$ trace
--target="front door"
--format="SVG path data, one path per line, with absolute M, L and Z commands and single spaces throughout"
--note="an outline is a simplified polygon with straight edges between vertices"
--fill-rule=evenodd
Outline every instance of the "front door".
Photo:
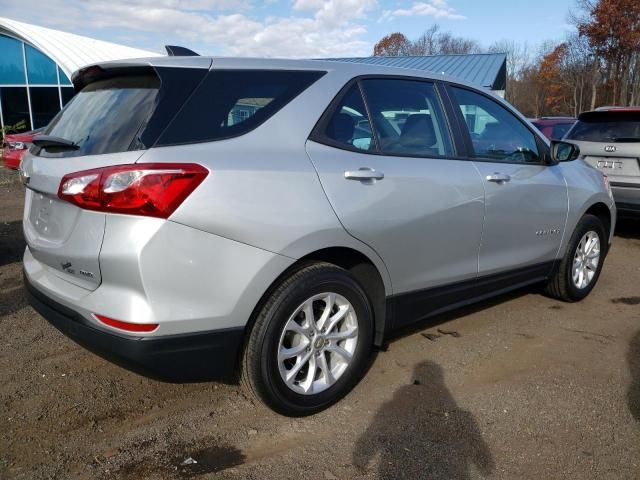
M 481 175 L 485 191 L 485 222 L 479 257 L 479 275 L 483 276 L 523 267 L 541 266 L 543 271 L 550 267 L 558 252 L 564 232 L 568 208 L 567 186 L 558 166 L 545 165 L 534 133 L 517 117 L 497 102 L 481 94 L 462 88 L 452 87 L 450 91 L 454 105 L 459 107 L 470 136 L 476 166 Z

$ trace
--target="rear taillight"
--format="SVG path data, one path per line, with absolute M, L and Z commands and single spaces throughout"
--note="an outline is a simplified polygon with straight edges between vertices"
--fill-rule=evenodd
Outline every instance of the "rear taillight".
M 63 176 L 58 192 L 58 197 L 82 208 L 89 210 L 164 218 L 168 218 L 189 195 L 196 189 L 209 173 L 208 169 L 196 164 L 135 164 L 108 167 L 77 172 Z

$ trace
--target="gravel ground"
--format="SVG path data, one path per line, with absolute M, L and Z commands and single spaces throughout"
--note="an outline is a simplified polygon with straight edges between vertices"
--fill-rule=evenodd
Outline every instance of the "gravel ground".
M 542 478 L 619 479 L 640 478 L 640 221 L 622 223 L 598 285 L 590 297 L 576 305 L 550 300 L 531 288 L 444 316 L 392 338 L 386 351 L 378 353 L 366 377 L 347 398 L 329 410 L 306 419 L 283 418 L 248 400 L 237 385 L 216 383 L 168 384 L 150 380 L 119 368 L 82 349 L 55 330 L 27 305 L 22 289 L 20 259 L 24 246 L 21 231 L 23 192 L 14 172 L 0 171 L 0 478 L 30 479 L 51 478 L 146 478 L 295 479 L 410 478 L 433 479 L 538 479 Z

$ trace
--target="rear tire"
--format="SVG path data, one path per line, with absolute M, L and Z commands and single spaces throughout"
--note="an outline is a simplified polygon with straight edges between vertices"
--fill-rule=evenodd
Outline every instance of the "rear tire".
M 580 301 L 588 295 L 594 287 L 600 275 L 606 254 L 607 242 L 606 230 L 601 220 L 595 216 L 587 214 L 579 221 L 568 244 L 566 252 L 555 272 L 545 287 L 545 292 L 551 297 L 568 302 Z
M 373 315 L 371 305 L 363 289 L 348 271 L 328 263 L 314 263 L 301 268 L 282 281 L 271 293 L 258 313 L 243 353 L 241 378 L 246 391 L 277 412 L 289 416 L 309 415 L 325 409 L 346 395 L 357 383 L 365 370 L 373 341 Z

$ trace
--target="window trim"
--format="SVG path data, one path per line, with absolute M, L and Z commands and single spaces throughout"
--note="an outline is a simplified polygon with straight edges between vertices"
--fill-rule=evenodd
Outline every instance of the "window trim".
M 456 117 L 461 136 L 464 140 L 468 160 L 487 163 L 497 163 L 519 165 L 528 165 L 553 166 L 548 163 L 549 148 L 547 145 L 533 129 L 509 108 L 499 102 L 489 94 L 480 90 L 457 83 L 447 81 L 443 81 L 442 84 L 447 93 L 448 103 L 448 108 L 452 110 L 451 114 Z M 454 88 L 459 88 L 482 96 L 508 112 L 526 128 L 533 136 L 539 152 L 539 160 L 536 162 L 523 162 L 499 160 L 480 157 L 476 157 L 471 137 L 463 115 L 455 98 L 455 93 L 451 90 Z
M 439 80 L 423 77 L 408 75 L 365 74 L 351 78 L 338 92 L 324 111 L 309 135 L 308 140 L 343 150 L 368 155 L 408 158 L 444 160 L 470 160 L 467 155 L 461 155 L 461 145 L 459 141 L 451 119 Z M 449 135 L 452 147 L 454 151 L 452 155 L 414 155 L 398 153 L 389 153 L 380 151 L 377 130 L 373 125 L 371 117 L 369 104 L 360 81 L 371 79 L 378 80 L 395 80 L 414 81 L 432 84 L 441 106 L 444 117 L 444 125 Z M 337 108 L 355 83 L 357 83 L 363 100 L 376 145 L 376 150 L 364 150 L 333 140 L 325 135 L 326 129 Z
M 308 138 L 310 140 L 329 146 L 348 151 L 367 154 L 379 154 L 379 146 L 377 142 L 377 137 L 371 124 L 371 120 L 368 106 L 364 98 L 362 90 L 359 83 L 359 77 L 354 77 L 349 80 L 338 92 L 331 101 L 323 112 L 314 126 Z M 374 139 L 375 150 L 363 150 L 353 146 L 339 142 L 327 136 L 325 132 L 331 119 L 343 100 L 350 92 L 354 84 L 358 86 L 358 90 L 364 104 L 368 122 L 369 122 L 372 132 L 372 139 Z

